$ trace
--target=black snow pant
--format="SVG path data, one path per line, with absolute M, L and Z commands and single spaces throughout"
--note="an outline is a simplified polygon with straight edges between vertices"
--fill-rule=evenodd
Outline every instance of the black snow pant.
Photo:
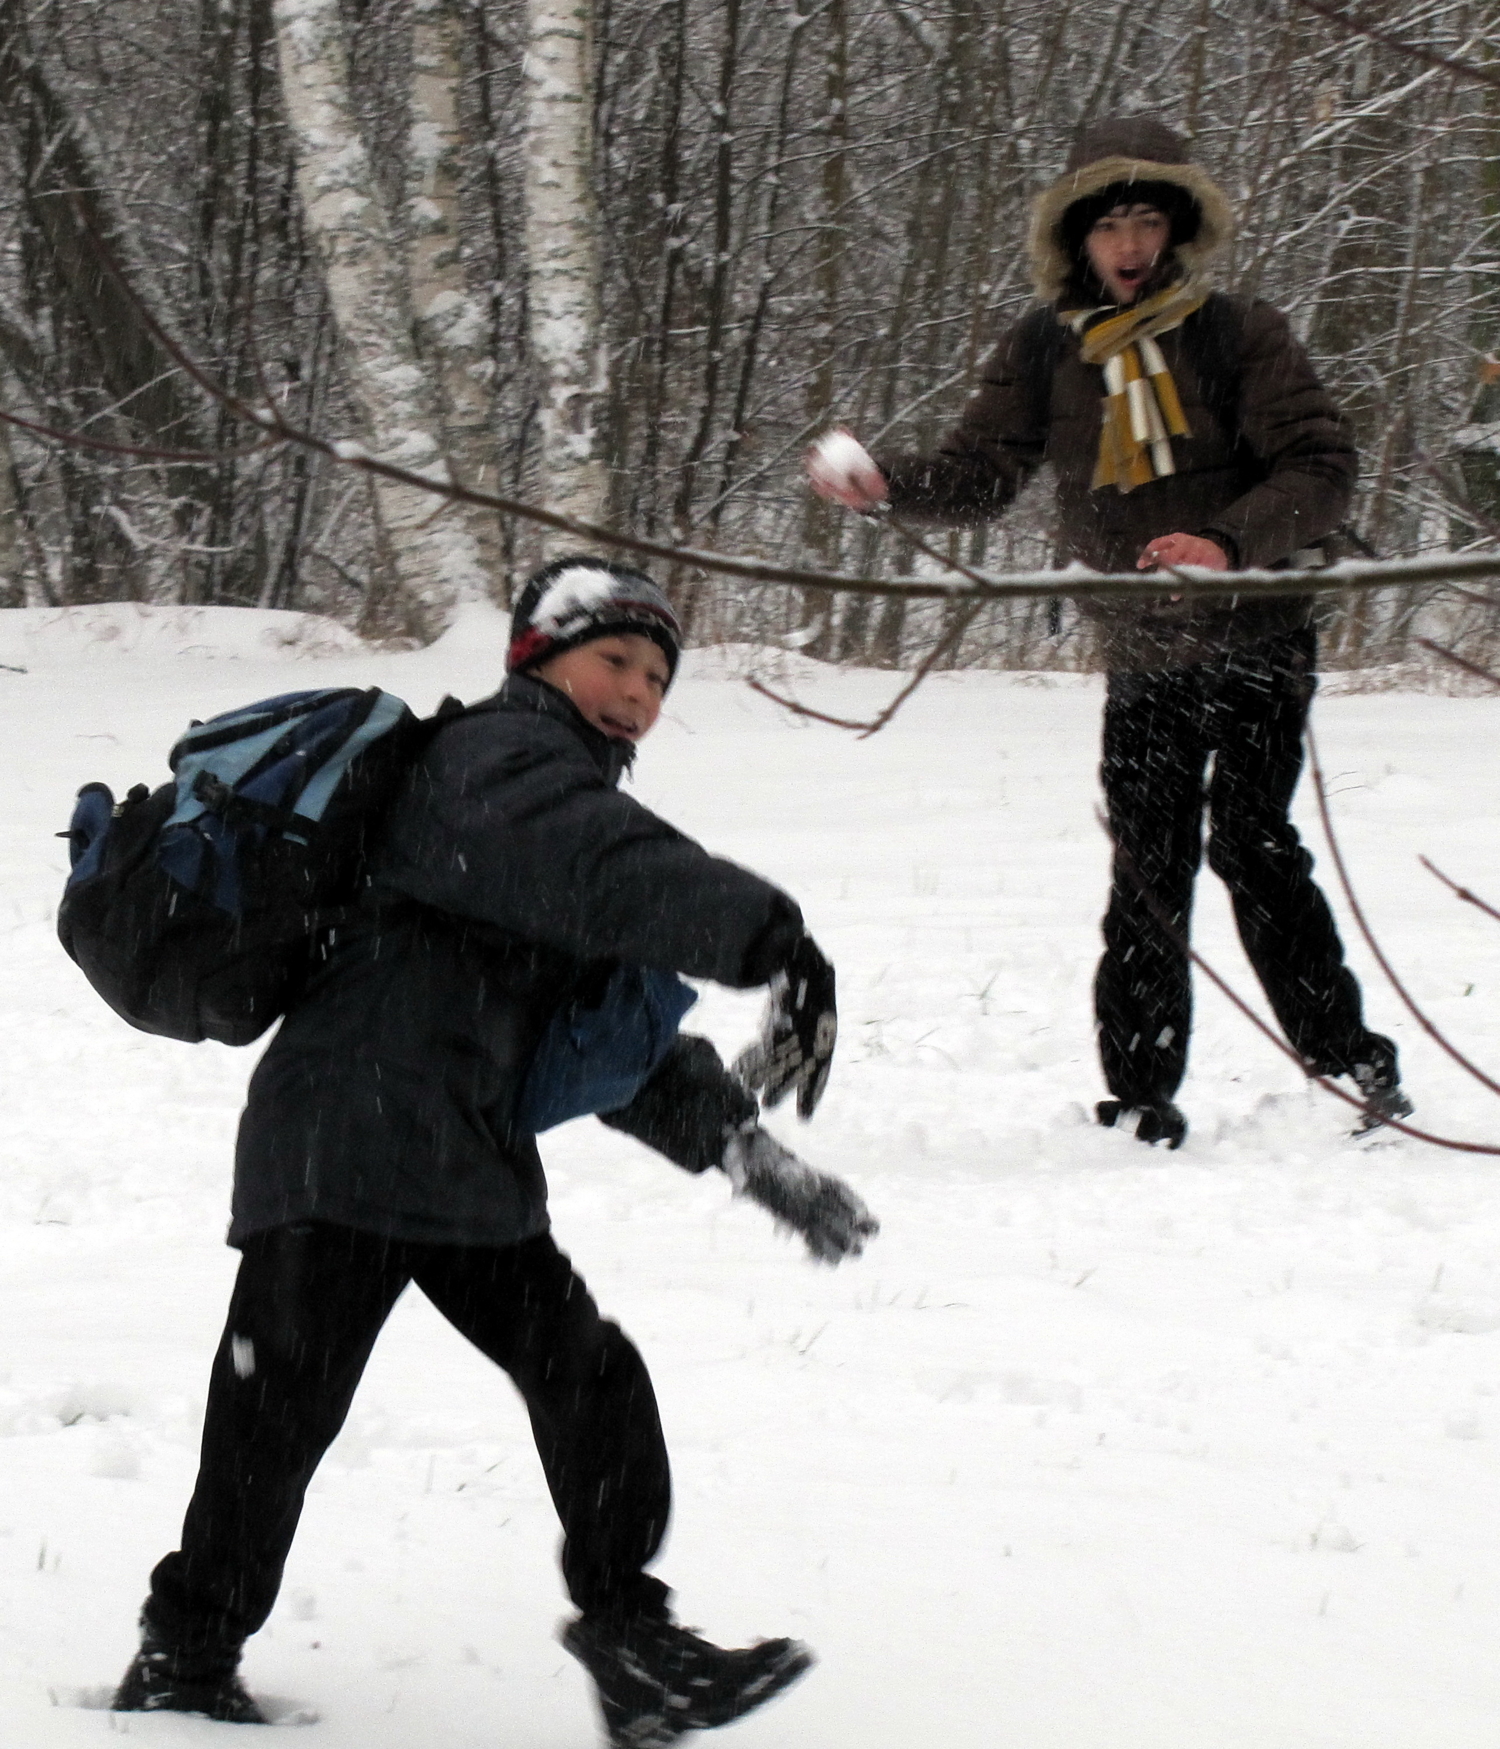
M 1115 851 L 1111 897 L 1103 926 L 1105 948 L 1094 986 L 1100 1055 L 1109 1090 L 1128 1107 L 1171 1098 L 1184 1076 L 1191 1019 L 1190 963 L 1185 950 L 1207 806 L 1209 865 L 1228 887 L 1241 941 L 1288 1041 L 1315 1073 L 1344 1074 L 1365 1061 L 1394 1075 L 1394 1046 L 1364 1028 L 1359 987 L 1344 963 L 1342 946 L 1328 903 L 1311 877 L 1312 860 L 1287 817 L 1303 761 L 1303 734 L 1315 684 L 1316 635 L 1307 627 L 1193 667 L 1109 676 L 1101 774 Z
M 308 1483 L 343 1422 L 379 1331 L 404 1288 L 413 1280 L 454 1326 L 511 1377 L 524 1400 L 563 1533 L 562 1571 L 572 1598 L 583 1613 L 654 1614 L 664 1612 L 669 1589 L 642 1569 L 659 1549 L 671 1507 L 668 1460 L 651 1382 L 638 1352 L 615 1324 L 602 1319 L 582 1281 L 548 1235 L 505 1248 L 403 1243 L 332 1225 L 310 1223 L 263 1232 L 247 1240 L 210 1383 L 198 1481 L 184 1521 L 181 1546 L 156 1565 L 143 1617 L 145 1631 L 188 1661 L 233 1666 L 243 1640 L 262 1626 L 275 1601 Z

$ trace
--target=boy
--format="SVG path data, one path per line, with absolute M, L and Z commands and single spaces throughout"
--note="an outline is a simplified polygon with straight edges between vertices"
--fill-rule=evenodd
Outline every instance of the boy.
M 1030 240 L 1034 287 L 1043 302 L 1002 336 L 960 421 L 932 455 L 870 458 L 845 434 L 830 460 L 815 447 L 808 460 L 813 490 L 843 506 L 961 525 L 998 517 L 1045 459 L 1055 468 L 1060 558 L 1106 572 L 1188 566 L 1226 571 L 1302 560 L 1346 516 L 1357 460 L 1345 425 L 1282 314 L 1266 303 L 1213 292 L 1206 267 L 1233 231 L 1229 202 L 1172 130 L 1149 116 L 1100 123 L 1081 134 L 1062 176 L 1036 200 Z M 1186 942 L 1206 804 L 1209 864 L 1228 885 L 1241 939 L 1281 1026 L 1311 1073 L 1353 1077 L 1372 1123 L 1409 1114 L 1392 1041 L 1365 1026 L 1360 992 L 1289 813 L 1315 681 L 1316 637 L 1309 597 L 1238 599 L 1230 586 L 1222 596 L 1185 601 L 1168 593 L 1081 603 L 1099 627 L 1108 676 L 1101 774 L 1117 854 L 1095 992 L 1099 1049 L 1110 1096 L 1095 1108 L 1106 1127 L 1128 1118 L 1139 1141 L 1180 1146 L 1188 1121 L 1173 1100 L 1186 1068 L 1192 1003 Z
M 271 1612 L 309 1479 L 341 1425 L 381 1325 L 409 1281 L 513 1380 L 524 1398 L 563 1531 L 562 1572 L 578 1612 L 562 1639 L 593 1677 L 612 1745 L 651 1749 L 739 1716 L 791 1683 L 812 1661 L 805 1647 L 785 1639 L 721 1651 L 673 1622 L 665 1584 L 645 1571 L 665 1533 L 671 1493 L 667 1457 L 650 1381 L 636 1348 L 599 1311 L 548 1232 L 545 1180 L 525 1111 L 535 1105 L 551 1038 L 604 1014 L 622 966 L 772 988 L 757 1077 L 770 1104 L 795 1087 L 804 1118 L 820 1098 L 836 1033 L 832 972 L 784 892 L 695 845 L 614 787 L 658 715 L 677 665 L 682 633 L 668 600 L 640 572 L 586 558 L 556 561 L 532 578 L 515 608 L 506 683 L 495 696 L 441 723 L 399 797 L 372 860 L 374 903 L 362 923 L 341 929 L 254 1073 L 237 1145 L 231 1240 L 243 1256 L 209 1390 L 200 1468 L 178 1549 L 157 1565 L 142 1616 L 142 1646 L 114 1698 L 115 1710 L 181 1710 L 239 1723 L 263 1717 L 236 1674 L 242 1645 Z M 852 1191 L 790 1157 L 756 1123 L 756 1103 L 705 1040 L 680 1036 L 604 1117 L 693 1172 L 717 1164 L 829 1260 L 858 1252 L 876 1225 Z

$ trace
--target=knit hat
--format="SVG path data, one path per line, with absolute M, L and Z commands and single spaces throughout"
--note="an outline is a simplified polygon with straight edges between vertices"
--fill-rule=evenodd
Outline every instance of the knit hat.
M 645 574 L 629 567 L 585 555 L 556 559 L 534 574 L 524 586 L 513 612 L 507 667 L 510 672 L 526 672 L 553 657 L 603 636 L 633 633 L 652 639 L 667 659 L 670 681 L 675 675 L 683 640 L 683 629 L 666 595 Z
M 1189 161 L 1187 142 L 1158 118 L 1134 115 L 1102 122 L 1080 132 L 1062 176 L 1038 197 L 1033 207 L 1029 247 L 1035 292 L 1045 302 L 1063 294 L 1078 269 L 1082 240 L 1095 219 L 1123 202 L 1154 205 L 1172 221 L 1171 245 L 1185 275 L 1198 274 L 1212 255 L 1228 241 L 1233 231 L 1233 214 L 1225 194 L 1205 171 Z

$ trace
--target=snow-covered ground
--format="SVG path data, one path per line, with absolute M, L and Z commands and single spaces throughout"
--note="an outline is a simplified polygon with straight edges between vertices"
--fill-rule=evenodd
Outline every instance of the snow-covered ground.
M 933 681 L 872 741 L 786 718 L 711 654 L 693 659 L 642 759 L 637 793 L 711 844 L 785 883 L 839 966 L 844 1039 L 827 1099 L 811 1127 L 777 1114 L 777 1131 L 860 1187 L 886 1226 L 863 1262 L 819 1270 L 716 1178 L 693 1180 L 590 1121 L 557 1132 L 546 1146 L 558 1238 L 651 1362 L 674 1455 L 678 1511 L 662 1565 L 685 1619 L 726 1640 L 793 1631 L 815 1645 L 821 1666 L 783 1701 L 723 1734 L 729 1744 L 874 1749 L 1165 1749 L 1491 1749 L 1500 1716 L 1500 1159 L 1348 1134 L 1348 1115 L 1203 988 L 1182 1151 L 1166 1155 L 1094 1127 L 1089 997 L 1107 852 L 1094 818 L 1098 681 L 976 674 Z M 112 610 L 0 614 L 0 953 L 0 1741 L 40 1749 L 113 1741 L 201 1749 L 236 1728 L 96 1710 L 127 1660 L 149 1566 L 173 1544 L 192 1480 L 203 1388 L 235 1262 L 222 1242 L 236 1111 L 254 1053 L 156 1042 L 117 1023 L 58 949 L 52 929 L 71 794 L 82 780 L 160 780 L 165 749 L 190 718 L 299 685 L 383 683 L 425 710 L 446 690 L 477 698 L 496 681 L 502 622 L 477 612 L 428 652 L 381 656 L 285 615 Z M 324 1749 L 562 1749 L 596 1740 L 585 1681 L 550 1636 L 565 1606 L 553 1564 L 554 1522 L 513 1392 L 412 1293 L 395 1312 L 343 1434 L 315 1482 L 279 1608 L 245 1660 L 251 1688 L 318 1717 L 303 1740 Z M 1492 1070 L 1500 1067 L 1500 930 L 1417 867 L 1418 852 L 1500 897 L 1499 701 L 1367 693 L 1323 699 L 1316 714 L 1346 846 L 1382 940 L 1436 1019 Z M 1500 1143 L 1500 1103 L 1462 1075 L 1404 1016 L 1355 942 L 1373 1019 L 1397 1033 L 1421 1119 L 1444 1131 Z M 820 709 L 865 713 L 893 690 L 889 676 L 820 674 L 804 663 L 793 680 Z M 1204 876 L 1197 939 L 1246 988 L 1221 891 Z M 732 1048 L 751 1030 L 754 1001 L 713 992 L 697 1023 Z

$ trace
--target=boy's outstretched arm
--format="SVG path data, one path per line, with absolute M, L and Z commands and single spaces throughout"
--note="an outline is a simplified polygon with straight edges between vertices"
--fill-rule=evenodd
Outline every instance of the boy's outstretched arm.
M 816 1171 L 784 1148 L 757 1124 L 757 1101 L 726 1068 L 710 1041 L 684 1033 L 646 1085 L 625 1108 L 600 1116 L 603 1122 L 641 1141 L 688 1171 L 698 1173 L 716 1165 L 729 1176 L 736 1192 L 764 1206 L 780 1224 L 799 1232 L 813 1257 L 830 1263 L 859 1254 L 880 1226 L 861 1199 L 836 1176 Z

